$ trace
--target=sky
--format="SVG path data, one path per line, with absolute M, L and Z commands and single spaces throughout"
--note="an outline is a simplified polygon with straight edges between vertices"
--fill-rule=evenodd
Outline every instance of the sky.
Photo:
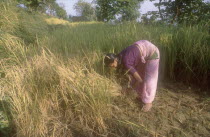
M 73 7 L 74 7 L 74 4 L 79 1 L 77 0 L 55 0 L 58 2 L 56 3 L 63 4 L 65 9 L 66 10 L 68 15 L 71 15 L 76 16 L 76 12 Z M 153 11 L 158 10 L 154 5 L 153 3 L 159 0 L 155 0 L 154 2 L 150 2 L 149 0 L 145 0 L 145 1 L 141 3 L 141 7 L 139 11 L 140 11 L 141 14 L 143 14 L 147 12 L 148 11 Z M 90 3 L 93 1 L 91 0 L 83 0 Z

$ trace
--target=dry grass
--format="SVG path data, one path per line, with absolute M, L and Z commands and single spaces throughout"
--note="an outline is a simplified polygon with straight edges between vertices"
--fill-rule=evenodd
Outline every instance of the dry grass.
M 46 18 L 45 20 L 47 24 L 52 25 L 64 25 L 73 26 L 77 26 L 83 24 L 104 24 L 101 22 L 94 22 L 96 21 L 88 22 L 70 22 L 66 20 L 59 19 L 54 17 L 48 17 L 50 18 Z
M 103 119 L 110 118 L 111 110 L 109 106 L 112 103 L 111 98 L 120 95 L 120 86 L 108 79 L 101 76 L 93 71 L 89 72 L 89 70 L 76 60 L 69 60 L 66 65 L 50 53 L 48 55 L 44 50 L 41 56 L 37 56 L 23 65 L 11 67 L 10 69 L 4 70 L 6 74 L 5 83 L 9 83 L 3 89 L 8 102 L 10 102 L 11 108 L 11 113 L 16 126 L 17 136 L 44 136 L 64 136 L 72 134 L 72 130 L 84 130 L 90 135 L 94 133 L 103 133 L 107 132 L 107 125 Z
M 142 129 L 148 134 L 143 135 L 152 136 L 174 136 L 178 137 L 181 136 L 186 137 L 193 136 L 191 137 L 203 136 L 207 137 L 210 132 L 210 115 L 209 111 L 210 111 L 209 100 L 204 101 L 204 97 L 199 97 L 196 90 L 189 89 L 181 84 L 173 83 L 166 83 L 161 85 L 157 92 L 157 96 L 154 102 L 154 107 L 150 113 L 142 113 L 139 108 L 135 105 L 131 105 L 129 109 L 123 111 L 125 115 L 126 119 L 132 118 L 132 120 L 124 120 L 123 124 L 125 123 L 136 128 Z M 133 103 L 134 103 L 135 98 L 131 98 Z

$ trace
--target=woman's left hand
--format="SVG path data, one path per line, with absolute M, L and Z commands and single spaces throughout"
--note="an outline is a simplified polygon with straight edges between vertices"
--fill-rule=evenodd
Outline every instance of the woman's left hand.
M 137 81 L 137 79 L 134 85 L 135 90 L 139 85 L 143 83 L 143 81 Z

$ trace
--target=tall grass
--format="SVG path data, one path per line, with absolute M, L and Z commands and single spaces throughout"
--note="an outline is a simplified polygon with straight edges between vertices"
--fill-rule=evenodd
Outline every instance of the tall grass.
M 1 26 L 0 41 L 0 70 L 1 76 L 0 83 L 1 88 L 0 101 L 10 104 L 4 107 L 5 112 L 9 111 L 9 118 L 11 126 L 15 128 L 15 135 L 20 137 L 25 136 L 141 136 L 158 135 L 153 130 L 134 122 L 129 122 L 130 118 L 125 113 L 133 116 L 134 120 L 138 120 L 142 117 L 129 113 L 129 111 L 139 113 L 134 103 L 129 98 L 125 98 L 121 93 L 121 87 L 116 81 L 115 77 L 107 78 L 105 74 L 105 69 L 103 65 L 103 57 L 104 53 L 111 52 L 117 53 L 137 40 L 145 39 L 149 40 L 159 47 L 161 54 L 161 70 L 160 75 L 166 75 L 161 78 L 176 78 L 182 81 L 195 82 L 204 85 L 208 82 L 210 64 L 209 37 L 208 31 L 200 26 L 183 26 L 173 27 L 145 25 L 133 23 L 129 23 L 120 25 L 112 25 L 101 23 L 86 23 L 70 24 L 67 22 L 51 20 L 49 17 L 35 13 L 28 13 L 22 9 L 17 8 L 14 2 L 0 2 L 0 21 Z
M 88 52 L 93 51 L 102 53 L 111 52 L 119 53 L 121 50 L 139 40 L 146 39 L 154 43 L 160 49 L 161 53 L 161 76 L 164 78 L 178 79 L 179 80 L 190 83 L 194 82 L 201 86 L 207 86 L 208 84 L 209 70 L 210 66 L 209 61 L 210 57 L 209 38 L 209 34 L 207 30 L 203 27 L 198 25 L 196 26 L 182 26 L 174 27 L 152 26 L 148 26 L 132 23 L 127 24 L 114 26 L 105 24 L 96 24 L 88 25 L 82 24 L 77 27 L 65 27 L 61 29 L 56 30 L 51 36 L 49 43 L 47 44 L 50 49 L 67 57 L 74 55 L 82 55 L 82 51 Z M 103 54 L 98 55 L 102 56 Z

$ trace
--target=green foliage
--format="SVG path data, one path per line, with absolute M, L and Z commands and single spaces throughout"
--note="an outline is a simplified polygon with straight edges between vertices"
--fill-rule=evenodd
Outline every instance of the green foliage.
M 207 24 L 210 22 L 210 3 L 204 2 L 203 1 L 203 0 L 164 0 L 159 0 L 159 3 L 155 3 L 156 6 L 158 7 L 159 11 L 155 13 L 155 15 L 159 14 L 159 17 L 164 21 L 171 23 L 182 23 L 195 24 L 202 23 L 200 22 Z M 153 14 L 154 16 L 154 11 Z
M 56 12 L 56 16 L 63 19 L 67 19 L 68 17 L 67 18 L 67 13 L 65 9 L 64 11 L 64 8 L 60 6 L 56 3 L 54 4 L 54 8 Z
M 95 10 L 90 3 L 86 2 L 82 0 L 79 0 L 76 4 L 75 2 L 74 9 L 76 10 L 77 14 L 84 18 L 88 21 L 91 21 L 96 20 Z
M 29 8 L 35 10 L 47 10 L 45 9 L 46 5 L 51 5 L 49 4 L 55 3 L 55 0 L 17 0 L 19 3 L 23 4 Z
M 44 13 L 48 12 L 50 14 L 56 16 L 60 18 L 67 19 L 67 13 L 62 6 L 60 6 L 57 2 L 56 4 L 56 0 L 17 0 L 20 4 L 24 4 L 29 10 L 33 10 L 38 11 Z
M 51 50 L 61 54 L 63 56 L 70 56 L 78 51 L 78 55 L 82 49 L 83 50 L 88 52 L 89 50 L 94 51 L 105 52 L 113 52 L 117 53 L 134 42 L 142 39 L 146 39 L 151 41 L 158 46 L 161 51 L 161 77 L 165 78 L 174 79 L 190 83 L 195 83 L 199 85 L 207 85 L 208 81 L 209 74 L 208 70 L 210 66 L 209 61 L 210 60 L 209 37 L 208 31 L 205 27 L 201 25 L 191 26 L 179 25 L 178 27 L 154 25 L 155 24 L 149 25 L 135 24 L 129 23 L 125 24 L 113 26 L 104 24 L 98 24 L 88 25 L 82 24 L 78 27 L 67 29 L 56 30 L 49 45 Z M 72 38 L 68 40 L 69 36 Z
M 142 16 L 141 17 L 141 22 L 144 24 L 150 24 L 157 23 L 157 19 L 158 17 L 156 11 L 150 11 L 148 12 Z M 150 17 L 148 17 L 149 14 Z
M 122 1 L 123 0 L 119 1 L 118 2 L 119 10 L 118 14 L 120 14 L 122 16 L 120 20 L 123 21 L 130 21 L 135 20 L 139 17 L 140 13 L 138 9 L 140 8 L 140 0 L 123 1 Z
M 116 19 L 116 16 L 119 15 L 121 16 L 120 20 L 123 21 L 131 21 L 137 19 L 139 17 L 139 13 L 138 8 L 139 10 L 139 4 L 141 0 L 96 0 L 97 5 L 96 8 L 97 17 L 99 21 L 108 21 L 114 19 Z

